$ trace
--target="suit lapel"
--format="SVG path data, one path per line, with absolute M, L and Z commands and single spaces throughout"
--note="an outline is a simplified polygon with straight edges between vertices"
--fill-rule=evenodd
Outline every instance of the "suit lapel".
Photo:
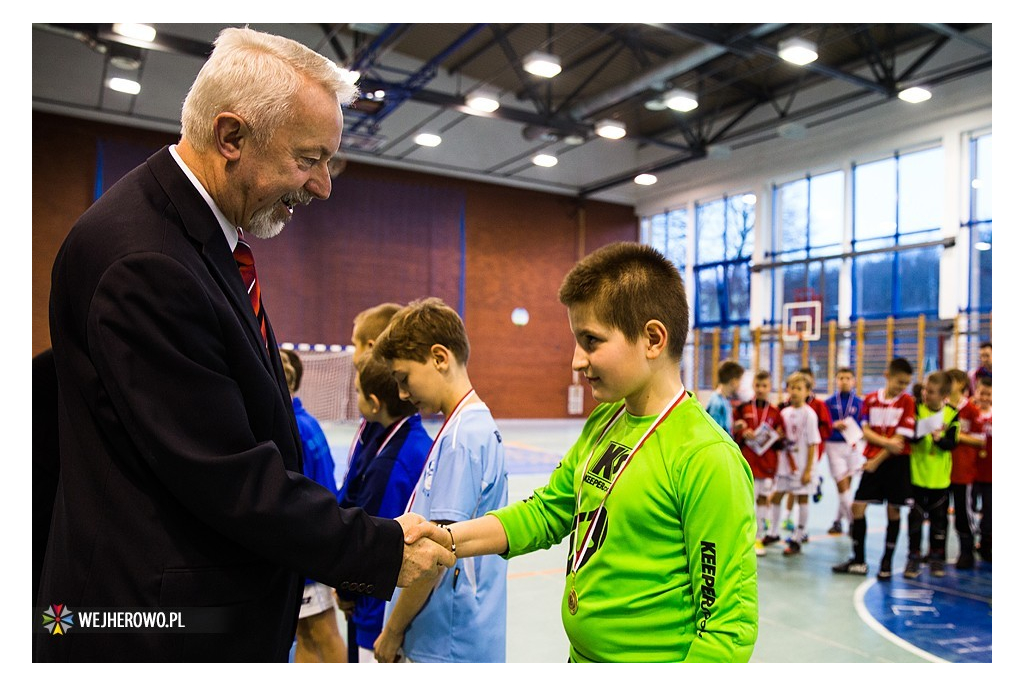
M 254 350 L 261 358 L 265 366 L 272 375 L 278 376 L 263 340 L 262 334 L 251 303 L 220 225 L 209 206 L 182 171 L 169 152 L 169 148 L 165 147 L 148 160 L 149 167 L 177 210 L 185 230 L 194 242 L 199 244 L 201 254 L 211 273 L 231 303 L 239 318 L 249 331 L 249 338 Z

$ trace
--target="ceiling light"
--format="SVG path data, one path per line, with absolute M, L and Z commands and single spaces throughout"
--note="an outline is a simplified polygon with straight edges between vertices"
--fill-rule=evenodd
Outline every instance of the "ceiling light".
M 574 134 L 566 135 L 562 142 L 568 145 L 579 145 L 584 143 L 585 139 L 582 135 Z
M 610 119 L 605 119 L 595 123 L 595 132 L 602 137 L 612 139 L 620 139 L 626 135 L 626 130 L 625 125 L 620 122 Z
M 907 88 L 899 92 L 898 97 L 906 102 L 914 104 L 920 103 L 926 101 L 932 97 L 932 93 L 923 87 L 913 87 Z
M 987 242 L 981 241 L 975 243 L 975 249 L 982 251 L 988 251 L 992 249 L 992 244 Z
M 752 193 L 748 193 L 743 195 L 741 199 L 743 203 L 749 206 L 755 205 L 757 202 L 757 196 Z
M 664 104 L 669 108 L 677 111 L 684 112 L 692 111 L 698 107 L 697 97 L 693 92 L 680 89 L 674 89 L 665 94 L 664 99 Z
M 557 157 L 547 154 L 536 154 L 532 159 L 533 163 L 536 165 L 544 167 L 554 167 L 558 162 Z
M 657 181 L 657 176 L 647 173 L 643 173 L 638 175 L 633 179 L 636 184 L 647 186 L 655 184 Z
M 128 79 L 115 77 L 108 80 L 108 87 L 113 90 L 132 95 L 136 95 L 141 91 L 141 87 L 138 82 Z
M 430 133 L 420 133 L 414 138 L 414 142 L 419 145 L 427 147 L 435 147 L 439 145 L 442 140 L 440 136 Z
M 807 126 L 799 122 L 794 122 L 790 121 L 778 126 L 776 132 L 780 137 L 791 140 L 801 140 L 807 137 Z
M 532 74 L 546 78 L 550 78 L 558 74 L 561 70 L 560 60 L 557 56 L 537 51 L 528 54 L 524 61 L 523 66 L 526 71 Z
M 815 61 L 818 57 L 817 49 L 814 43 L 798 37 L 794 37 L 781 41 L 778 45 L 778 54 L 780 58 L 791 63 L 802 66 Z
M 147 42 L 153 42 L 156 35 L 156 30 L 152 27 L 146 24 L 126 23 L 114 23 L 112 27 L 113 32 L 117 34 L 125 37 Z
M 499 108 L 500 104 L 496 93 L 487 89 L 479 89 L 469 94 L 466 98 L 466 104 L 472 109 L 483 112 L 494 112 Z

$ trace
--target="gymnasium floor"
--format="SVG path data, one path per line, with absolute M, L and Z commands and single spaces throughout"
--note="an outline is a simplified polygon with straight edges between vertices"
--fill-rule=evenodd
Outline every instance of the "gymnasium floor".
M 933 579 L 926 571 L 915 581 L 904 580 L 900 574 L 906 557 L 905 517 L 895 559 L 895 575 L 890 583 L 878 584 L 874 577 L 884 538 L 885 515 L 881 506 L 868 507 L 868 577 L 835 576 L 830 567 L 850 557 L 850 540 L 845 536 L 830 537 L 826 532 L 836 512 L 836 490 L 822 463 L 825 480 L 822 501 L 811 505 L 809 528 L 811 540 L 797 557 L 783 557 L 781 544 L 770 546 L 768 555 L 759 559 L 760 632 L 751 660 L 755 663 L 857 663 L 861 664 L 937 662 L 992 663 L 992 577 L 989 563 L 971 572 L 958 571 L 950 564 L 945 578 Z M 565 663 L 569 645 L 562 629 L 559 611 L 567 547 L 563 544 L 509 561 L 507 656 L 509 663 Z M 583 420 L 499 420 L 509 468 L 509 502 L 522 499 L 547 481 L 548 474 L 578 435 Z M 344 461 L 357 424 L 345 422 L 323 425 L 338 466 L 339 481 L 344 475 Z M 947 552 L 954 561 L 958 550 L 954 534 Z M 438 421 L 424 422 L 431 436 L 440 428 Z M 342 615 L 342 635 L 347 634 Z

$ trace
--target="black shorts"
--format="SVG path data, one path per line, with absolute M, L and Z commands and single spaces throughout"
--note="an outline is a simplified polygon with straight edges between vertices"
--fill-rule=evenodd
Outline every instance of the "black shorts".
M 887 503 L 894 506 L 902 506 L 913 502 L 909 457 L 904 454 L 886 459 L 874 472 L 862 472 L 860 481 L 854 497 L 855 501 L 870 503 Z

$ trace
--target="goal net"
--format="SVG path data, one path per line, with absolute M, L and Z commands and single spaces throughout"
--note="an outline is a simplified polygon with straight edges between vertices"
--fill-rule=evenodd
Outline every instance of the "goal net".
M 313 346 L 301 344 L 293 347 L 294 351 L 298 354 L 303 366 L 302 380 L 297 395 L 300 399 L 305 409 L 321 422 L 358 420 L 359 416 L 354 381 L 355 370 L 353 360 L 353 351 L 337 345 L 328 348 L 322 345 Z

